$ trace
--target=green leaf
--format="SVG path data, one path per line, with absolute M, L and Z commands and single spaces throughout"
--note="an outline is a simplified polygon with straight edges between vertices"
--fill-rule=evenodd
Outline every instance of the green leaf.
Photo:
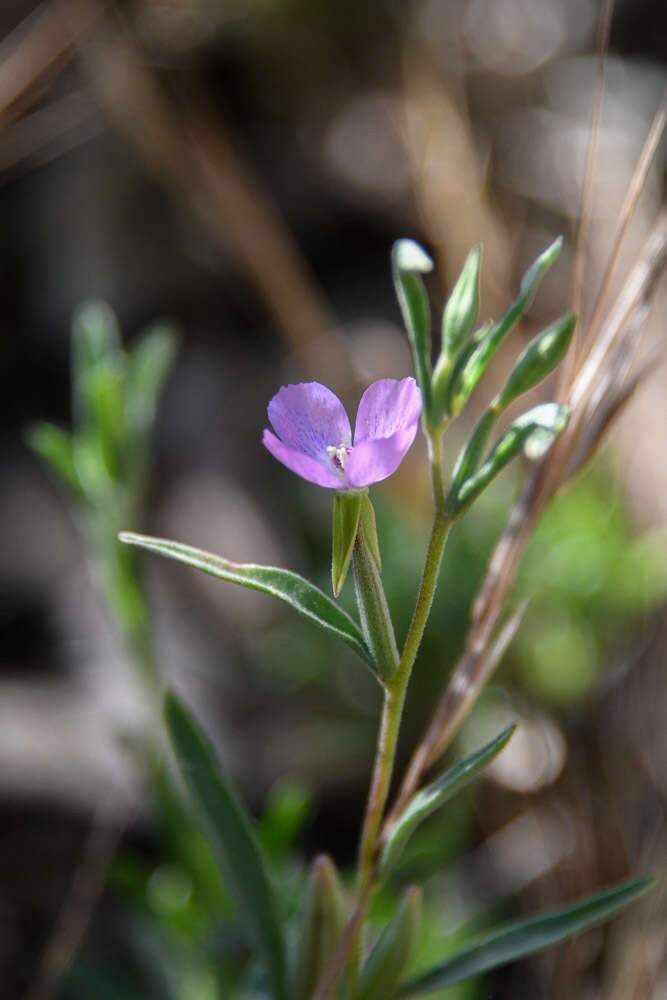
M 394 245 L 392 251 L 392 268 L 394 284 L 411 348 L 416 377 L 421 390 L 425 416 L 429 418 L 431 394 L 431 326 L 430 307 L 427 292 L 421 275 L 430 272 L 433 268 L 433 261 L 417 243 L 408 239 L 400 239 Z
M 490 330 L 467 359 L 450 391 L 452 414 L 458 414 L 467 401 L 503 339 L 525 312 L 533 300 L 540 282 L 544 274 L 556 258 L 562 245 L 562 238 L 559 238 L 537 259 L 524 275 L 520 288 L 520 294 L 497 323 Z
M 267 593 L 286 602 L 298 613 L 328 632 L 343 640 L 377 673 L 375 662 L 358 625 L 333 600 L 303 577 L 284 569 L 250 564 L 238 564 L 190 546 L 167 540 L 122 531 L 118 538 L 123 542 L 134 545 L 200 569 L 216 577 Z
M 333 512 L 332 545 L 332 587 L 334 596 L 338 597 L 346 578 L 351 560 L 359 523 L 362 500 L 361 493 L 354 491 L 336 491 L 334 495 Z
M 314 860 L 309 878 L 296 953 L 294 971 L 294 997 L 306 1000 L 312 995 L 327 964 L 335 949 L 345 924 L 345 909 L 344 896 L 336 868 L 330 857 L 322 855 Z
M 492 407 L 483 413 L 465 446 L 461 451 L 457 459 L 452 475 L 452 479 L 449 490 L 452 495 L 456 496 L 464 482 L 474 474 L 477 469 L 492 428 L 497 418 L 497 414 Z
M 250 934 L 267 967 L 277 1000 L 287 1000 L 285 948 L 281 927 L 278 922 L 276 903 L 270 885 L 264 862 L 247 815 L 220 770 L 212 747 L 189 713 L 173 694 L 167 694 L 165 701 L 165 718 L 173 750 L 185 783 L 216 855 L 230 892 Z
M 72 378 L 74 397 L 75 419 L 83 425 L 89 418 L 89 377 L 98 367 L 121 350 L 120 334 L 116 317 L 110 306 L 102 301 L 95 300 L 82 303 L 75 311 L 72 324 Z
M 442 392 L 442 399 L 439 404 L 443 407 L 443 415 L 454 415 L 454 401 L 453 396 L 455 388 L 459 384 L 462 372 L 468 361 L 479 345 L 486 337 L 493 326 L 493 322 L 487 321 L 473 334 L 468 342 L 462 346 L 452 365 L 447 378 L 446 384 Z
M 398 995 L 404 997 L 423 995 L 488 971 L 544 949 L 607 920 L 641 896 L 650 886 L 652 878 L 641 878 L 602 892 L 574 905 L 546 914 L 535 916 L 520 922 L 504 924 L 485 934 L 441 963 L 403 986 Z
M 72 437 L 70 433 L 50 423 L 42 422 L 34 425 L 28 429 L 28 443 L 35 453 L 41 458 L 48 463 L 69 488 L 79 495 L 81 494 L 81 485 L 77 472 L 73 454 Z
M 518 417 L 500 437 L 487 458 L 476 474 L 467 479 L 457 490 L 449 490 L 446 499 L 446 510 L 451 516 L 456 516 L 475 499 L 513 458 L 523 450 L 527 458 L 533 462 L 544 455 L 555 439 L 565 428 L 569 415 L 569 408 L 552 402 L 535 407 Z
M 142 432 L 150 428 L 154 420 L 157 398 L 174 359 L 177 347 L 177 339 L 173 330 L 164 326 L 159 326 L 145 332 L 134 344 L 128 358 L 125 391 L 128 419 L 135 430 Z
M 481 748 L 457 762 L 433 782 L 416 793 L 410 801 L 392 829 L 383 846 L 379 868 L 381 873 L 385 875 L 396 862 L 409 838 L 422 821 L 430 815 L 472 780 L 505 748 L 517 726 L 513 724 L 504 729 L 499 735 Z
M 570 344 L 578 320 L 574 313 L 559 319 L 531 341 L 519 357 L 494 405 L 496 409 L 501 410 L 508 406 L 516 397 L 534 387 L 553 370 L 564 356 Z
M 278 782 L 272 789 L 263 813 L 256 827 L 256 832 L 265 855 L 272 862 L 284 859 L 292 848 L 312 807 L 313 797 L 309 789 L 299 782 L 286 779 Z
M 385 1000 L 394 994 L 401 975 L 411 958 L 417 938 L 421 913 L 421 889 L 411 886 L 406 891 L 395 915 L 380 937 L 363 968 L 361 974 L 358 994 L 359 1000 Z

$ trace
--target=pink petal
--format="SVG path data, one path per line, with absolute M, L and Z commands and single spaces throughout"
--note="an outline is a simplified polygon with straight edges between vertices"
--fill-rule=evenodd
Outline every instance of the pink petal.
M 383 480 L 395 472 L 414 440 L 417 432 L 418 424 L 415 420 L 411 426 L 398 431 L 390 437 L 364 440 L 354 445 L 347 457 L 346 466 L 346 474 L 350 487 L 358 489 Z
M 327 447 L 337 447 L 351 441 L 351 430 L 348 417 L 339 399 L 326 387 L 316 382 L 283 386 L 268 404 L 269 419 L 278 437 L 287 448 L 320 461 L 327 461 Z
M 414 428 L 410 442 L 414 439 L 422 405 L 421 394 L 414 378 L 408 377 L 399 381 L 392 379 L 383 379 L 375 382 L 365 391 L 360 402 L 356 419 L 354 443 L 355 447 L 362 442 L 378 439 L 388 439 L 400 431 Z
M 346 488 L 345 483 L 322 463 L 298 450 L 291 448 L 284 444 L 269 430 L 265 428 L 262 441 L 271 454 L 289 469 L 308 481 L 324 487 L 342 489 Z

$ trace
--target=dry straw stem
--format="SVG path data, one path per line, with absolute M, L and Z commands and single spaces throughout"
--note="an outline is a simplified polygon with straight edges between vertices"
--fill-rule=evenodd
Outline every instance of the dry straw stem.
M 527 542 L 546 505 L 577 468 L 594 453 L 604 433 L 638 384 L 638 376 L 631 373 L 623 359 L 637 351 L 650 304 L 664 271 L 667 258 L 667 212 L 665 208 L 661 213 L 633 269 L 589 349 L 585 339 L 575 361 L 576 375 L 568 387 L 566 399 L 572 410 L 568 427 L 545 458 L 530 474 L 511 512 L 505 529 L 492 555 L 487 573 L 473 607 L 472 622 L 465 650 L 453 673 L 424 736 L 414 753 L 403 780 L 398 797 L 383 828 L 385 835 L 418 786 L 425 772 L 445 750 L 473 705 L 499 659 L 489 647 Z M 606 386 L 602 395 L 595 390 L 601 385 Z M 657 143 L 651 135 L 648 139 L 654 147 Z
M 41 94 L 44 87 L 48 87 L 70 59 L 76 45 L 105 9 L 106 1 L 90 3 L 79 0 L 61 0 L 49 4 L 43 3 L 25 19 L 2 43 L 2 58 L 0 62 L 0 130 L 28 108 Z
M 134 146 L 146 167 L 194 213 L 225 253 L 230 253 L 250 277 L 288 346 L 306 370 L 326 372 L 328 384 L 341 391 L 357 383 L 358 379 L 329 305 L 280 214 L 239 148 L 239 143 L 223 125 L 203 86 L 170 101 L 136 40 L 131 38 L 117 9 L 110 9 L 107 0 L 58 0 L 42 7 L 4 43 L 9 53 L 0 67 L 0 129 L 21 114 L 53 81 L 76 51 L 90 87 L 109 119 Z

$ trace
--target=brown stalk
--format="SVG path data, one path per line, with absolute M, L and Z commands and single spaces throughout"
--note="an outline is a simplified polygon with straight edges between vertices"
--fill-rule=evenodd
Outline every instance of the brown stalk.
M 168 100 L 153 71 L 147 66 L 137 45 L 126 36 L 115 19 L 107 18 L 91 42 L 79 49 L 91 84 L 106 113 L 139 153 L 145 165 L 163 184 L 176 192 L 225 252 L 230 252 L 249 275 L 288 346 L 305 366 L 327 373 L 327 384 L 342 387 L 356 380 L 344 344 L 336 336 L 334 318 L 325 299 L 284 222 L 233 138 L 212 108 L 204 87 L 195 87 L 175 101 Z
M 612 249 L 594 305 L 592 315 L 587 327 L 584 345 L 591 343 L 597 332 L 602 311 L 619 260 L 622 244 L 646 180 L 667 121 L 667 87 L 661 103 L 656 113 L 636 166 L 621 209 Z
M 9 37 L 4 40 L 3 47 L 10 50 L 0 64 L 0 128 L 4 127 L 26 109 L 39 95 L 38 85 L 50 76 L 50 81 L 66 65 L 74 50 L 75 45 L 100 15 L 106 6 L 105 0 L 89 3 L 78 0 L 60 0 L 53 3 L 42 5 L 19 25 Z
M 587 150 L 584 180 L 582 188 L 580 218 L 577 234 L 572 284 L 572 311 L 581 315 L 588 238 L 592 213 L 592 194 L 599 142 L 600 125 L 605 83 L 605 66 L 614 4 L 614 0 L 605 0 L 601 10 L 598 28 L 598 69 L 596 93 L 593 105 L 590 134 L 590 139 Z

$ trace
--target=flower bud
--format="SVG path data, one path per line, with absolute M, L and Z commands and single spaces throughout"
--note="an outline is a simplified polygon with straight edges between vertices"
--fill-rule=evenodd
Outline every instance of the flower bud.
M 515 398 L 534 387 L 553 370 L 567 352 L 578 319 L 573 313 L 558 320 L 531 341 L 519 357 L 494 405 L 497 409 L 501 410 L 508 406 Z
M 431 371 L 431 330 L 430 307 L 427 292 L 421 275 L 430 272 L 433 268 L 433 261 L 417 243 L 408 239 L 402 239 L 395 243 L 392 250 L 392 267 L 394 284 L 411 348 L 417 382 L 421 390 L 424 409 L 427 419 L 430 412 Z

